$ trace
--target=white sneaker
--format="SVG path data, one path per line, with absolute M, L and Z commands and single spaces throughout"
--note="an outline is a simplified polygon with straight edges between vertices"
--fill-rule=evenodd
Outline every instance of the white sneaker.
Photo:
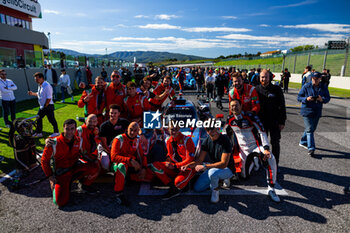
M 308 149 L 307 145 L 306 145 L 299 143 L 299 146 L 303 148 L 308 150 Z
M 60 135 L 60 133 L 54 133 L 49 136 L 51 137 L 55 137 Z
M 259 158 L 255 156 L 254 159 L 254 163 L 255 165 L 254 170 L 257 171 L 258 171 L 260 167 L 259 162 Z
M 212 190 L 211 201 L 213 203 L 218 203 L 219 201 L 219 190 Z
M 31 136 L 34 137 L 39 138 L 43 137 L 43 134 L 41 133 L 35 133 Z
M 275 203 L 279 203 L 280 201 L 280 199 L 278 195 L 276 194 L 275 189 L 269 186 L 268 189 L 268 194 L 272 201 L 277 202 Z
M 59 102 L 64 103 L 65 103 L 65 100 L 62 100 Z
M 221 187 L 225 189 L 231 188 L 230 187 L 231 183 L 230 185 L 230 179 L 224 179 Z

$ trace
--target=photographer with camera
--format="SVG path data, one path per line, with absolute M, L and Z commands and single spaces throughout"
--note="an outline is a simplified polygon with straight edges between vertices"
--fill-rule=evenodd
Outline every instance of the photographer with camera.
M 314 156 L 315 147 L 314 136 L 314 132 L 317 128 L 318 122 L 322 114 L 323 104 L 328 103 L 330 99 L 329 91 L 327 86 L 321 83 L 321 74 L 318 72 L 311 72 L 311 82 L 305 84 L 299 92 L 297 100 L 302 103 L 301 108 L 301 115 L 303 116 L 305 129 L 304 133 L 300 141 L 299 146 L 308 149 L 308 153 L 310 156 Z

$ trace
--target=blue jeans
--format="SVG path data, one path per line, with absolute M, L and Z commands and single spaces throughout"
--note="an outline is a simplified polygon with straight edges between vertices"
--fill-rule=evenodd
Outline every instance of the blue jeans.
M 57 99 L 57 93 L 56 86 L 54 84 L 50 84 L 53 90 L 53 99 Z
M 8 101 L 2 100 L 3 113 L 5 125 L 9 125 L 10 123 L 8 119 L 9 111 L 11 114 L 11 121 L 13 122 L 16 118 L 16 100 Z
M 233 175 L 232 171 L 228 168 L 227 167 L 223 169 L 215 168 L 213 168 L 209 169 L 202 173 L 196 182 L 194 186 L 194 190 L 197 192 L 200 192 L 205 190 L 210 187 L 212 191 L 213 190 L 217 188 L 220 180 L 228 179 L 232 177 Z
M 61 87 L 61 96 L 63 101 L 65 98 L 65 93 L 67 90 L 67 88 L 62 86 Z M 67 91 L 67 93 L 71 98 L 72 96 L 73 95 L 69 95 Z
M 314 133 L 317 127 L 318 123 L 320 117 L 319 116 L 315 117 L 304 117 L 304 122 L 305 130 L 303 135 L 299 143 L 305 145 L 306 143 L 309 151 L 314 151 L 315 149 Z

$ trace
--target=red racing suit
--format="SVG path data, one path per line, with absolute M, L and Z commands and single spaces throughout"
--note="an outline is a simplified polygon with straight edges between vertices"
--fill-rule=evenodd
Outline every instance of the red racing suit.
M 90 90 L 84 90 L 82 95 L 79 101 L 78 100 L 78 105 L 79 109 L 84 107 L 84 113 L 85 117 L 86 117 L 91 114 L 95 114 L 98 118 L 98 125 L 101 125 L 104 121 L 103 116 L 102 114 L 105 107 L 106 101 L 105 94 L 103 90 L 102 93 L 101 93 L 96 89 L 95 85 L 92 85 L 92 89 Z M 88 102 L 84 102 L 84 98 L 91 93 L 92 97 Z M 101 97 L 100 96 L 101 100 L 100 106 L 98 106 L 98 102 L 99 94 L 103 95 Z
M 79 158 L 80 154 L 80 139 L 75 136 L 72 142 L 68 141 L 62 134 L 52 139 L 54 142 L 52 146 L 45 147 L 41 160 L 42 168 L 46 176 L 55 176 L 56 180 L 53 191 L 53 202 L 59 206 L 63 206 L 68 203 L 69 199 L 70 191 L 70 187 L 73 177 L 79 179 L 85 185 L 91 185 L 98 175 L 99 167 L 94 163 L 78 163 Z
M 178 136 L 175 138 L 171 136 L 167 139 L 166 143 L 168 152 L 167 157 L 167 161 L 163 162 L 155 162 L 151 164 L 151 169 L 158 178 L 166 185 L 173 181 L 175 185 L 178 189 L 182 189 L 187 186 L 192 177 L 196 174 L 195 170 L 189 168 L 185 171 L 180 171 L 181 167 L 188 164 L 194 160 L 195 147 L 191 137 L 185 136 L 180 132 Z M 175 169 L 166 168 L 165 164 L 168 162 L 172 163 L 175 167 Z
M 254 86 L 247 84 L 243 84 L 243 89 L 241 93 L 235 88 L 231 89 L 229 92 L 229 103 L 230 103 L 232 99 L 239 99 L 241 102 L 242 107 L 242 111 L 247 112 L 252 111 L 256 114 L 260 111 L 260 107 L 258 94 Z M 229 107 L 229 115 L 231 115 L 231 110 Z
M 85 123 L 81 126 L 77 127 L 76 134 L 76 136 L 80 138 L 81 159 L 85 160 L 86 161 L 96 161 L 98 155 L 97 146 L 100 142 L 98 134 L 96 130 L 92 130 L 87 127 Z
M 164 99 L 158 100 L 154 98 L 150 98 L 149 100 L 150 106 L 151 104 L 151 109 L 152 111 L 156 111 L 161 109 L 162 105 L 166 99 L 170 96 L 171 100 L 175 95 L 175 90 L 170 86 L 168 87 L 167 87 L 169 90 L 169 94 L 163 97 L 163 98 Z M 159 96 L 164 93 L 165 89 L 166 91 L 166 87 L 164 87 L 163 83 L 161 83 L 154 89 L 153 93 L 158 96 Z
M 148 181 L 152 179 L 153 175 L 150 169 L 147 169 L 147 158 L 144 154 L 140 140 L 138 137 L 134 138 L 129 138 L 125 133 L 120 135 L 119 135 L 113 140 L 112 144 L 111 153 L 112 169 L 115 173 L 115 180 L 114 191 L 118 193 L 124 190 L 125 179 L 128 172 L 129 167 L 131 167 L 131 159 L 136 160 L 141 166 L 141 167 L 146 169 L 146 175 L 144 179 L 140 179 L 133 168 L 131 170 L 130 179 L 137 181 Z
M 124 98 L 124 102 L 123 107 L 126 111 L 126 117 L 129 121 L 133 121 L 136 119 L 141 119 L 142 122 L 142 120 L 144 111 L 149 111 L 151 107 L 146 97 L 138 93 L 133 97 L 128 96 Z M 143 125 L 141 121 L 140 126 L 141 128 Z
M 245 177 L 250 174 L 251 170 L 254 167 L 249 167 L 251 164 L 247 162 L 249 156 L 249 160 L 254 159 L 250 157 L 252 153 L 257 153 L 262 164 L 266 167 L 268 185 L 272 186 L 275 184 L 277 173 L 277 167 L 275 157 L 271 152 L 271 158 L 268 159 L 267 162 L 262 160 L 263 152 L 265 150 L 269 150 L 269 144 L 267 136 L 265 132 L 262 124 L 257 116 L 251 117 L 243 113 L 238 116 L 230 116 L 228 119 L 228 125 L 232 130 L 237 142 L 235 146 L 238 150 L 241 158 L 242 164 L 241 175 Z M 262 145 L 260 145 L 260 140 L 261 142 Z
M 122 109 L 123 103 L 123 99 L 125 98 L 126 94 L 126 89 L 124 85 L 120 83 L 118 84 L 120 85 L 116 85 L 112 82 L 111 82 L 107 84 L 105 89 L 106 103 L 106 112 L 109 113 L 109 106 L 112 104 L 116 104 L 120 106 Z

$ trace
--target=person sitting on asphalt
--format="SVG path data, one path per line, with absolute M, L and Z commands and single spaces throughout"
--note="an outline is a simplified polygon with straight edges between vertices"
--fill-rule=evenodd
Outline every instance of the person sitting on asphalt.
M 235 167 L 233 158 L 232 153 L 232 147 L 231 143 L 229 139 L 226 135 L 222 135 L 217 128 L 205 128 L 209 136 L 202 142 L 200 155 L 196 160 L 182 167 L 181 170 L 192 169 L 194 168 L 197 172 L 203 172 L 195 183 L 194 188 L 195 192 L 201 192 L 209 188 L 209 186 L 212 191 L 211 198 L 212 203 L 219 203 L 219 181 L 231 178 L 235 172 Z M 203 163 L 208 154 L 212 163 Z
M 70 194 L 70 186 L 73 180 L 76 179 L 80 180 L 82 190 L 90 194 L 96 194 L 96 190 L 90 186 L 98 175 L 99 168 L 96 163 L 79 163 L 80 151 L 80 141 L 79 137 L 75 136 L 76 130 L 76 121 L 72 119 L 67 119 L 63 125 L 63 133 L 59 136 L 53 138 L 53 144 L 44 148 L 43 154 L 41 161 L 42 168 L 46 176 L 49 177 L 50 186 L 53 193 L 53 201 L 57 206 L 62 207 L 68 203 Z
M 108 114 L 109 110 L 109 106 L 112 104 L 116 104 L 121 107 L 123 104 L 123 100 L 126 96 L 126 87 L 121 82 L 121 77 L 118 71 L 114 70 L 111 74 L 111 82 L 106 84 L 105 90 L 106 102 L 106 111 Z
M 136 85 L 134 82 L 130 81 L 127 85 L 127 96 L 124 98 L 124 102 L 123 107 L 125 114 L 125 116 L 128 120 L 136 122 L 143 126 L 142 121 L 143 123 L 143 112 L 145 111 L 149 111 L 150 109 L 151 108 L 147 98 L 144 96 L 137 93 L 136 89 Z
M 86 117 L 91 114 L 95 114 L 97 116 L 98 120 L 98 126 L 102 124 L 104 120 L 102 114 L 105 107 L 104 81 L 102 77 L 101 76 L 97 76 L 95 80 L 95 85 L 92 85 L 92 86 L 91 90 L 84 90 L 82 95 L 79 101 L 78 100 L 78 105 L 79 109 L 84 107 L 84 111 L 85 117 Z
M 135 122 L 131 122 L 129 126 L 126 133 L 119 135 L 113 140 L 112 145 L 111 151 L 112 171 L 115 172 L 115 179 L 114 190 L 116 194 L 118 204 L 127 206 L 130 204 L 126 197 L 124 193 L 124 188 L 125 184 L 126 176 L 129 175 L 131 180 L 136 181 L 149 181 L 152 179 L 153 175 L 152 171 L 147 167 L 147 158 L 144 154 L 141 143 L 138 137 L 140 129 L 139 125 Z
M 266 169 L 268 185 L 268 194 L 273 201 L 280 202 L 280 199 L 276 193 L 274 187 L 276 182 L 277 172 L 277 167 L 274 155 L 270 152 L 270 148 L 267 137 L 262 124 L 257 116 L 249 116 L 242 112 L 242 106 L 240 100 L 234 98 L 230 103 L 232 115 L 228 118 L 226 131 L 230 134 L 231 130 L 238 142 L 238 150 L 242 161 L 241 174 L 243 178 L 248 178 L 255 165 L 256 169 L 259 169 L 259 159 Z M 260 138 L 262 146 L 259 145 L 258 138 Z
M 162 162 L 157 161 L 151 164 L 151 168 L 155 175 L 166 185 L 170 185 L 169 191 L 163 196 L 163 200 L 167 200 L 173 197 L 178 196 L 181 192 L 188 184 L 191 179 L 196 173 L 194 169 L 188 168 L 182 168 L 194 160 L 195 147 L 192 139 L 188 136 L 183 135 L 180 131 L 179 126 L 174 126 L 174 122 L 170 120 L 169 125 L 169 130 L 170 136 L 166 140 L 167 153 L 167 157 L 166 161 Z
M 238 99 L 241 101 L 242 105 L 243 111 L 249 114 L 255 115 L 259 113 L 260 107 L 258 94 L 254 86 L 248 84 L 244 84 L 242 78 L 241 74 L 239 72 L 235 72 L 232 77 L 233 85 L 234 88 L 230 90 L 229 95 L 229 101 L 230 103 L 232 99 Z M 229 108 L 229 115 L 231 115 L 231 108 Z
M 110 165 L 111 144 L 114 138 L 119 135 L 125 133 L 128 126 L 130 122 L 124 118 L 120 118 L 120 108 L 117 104 L 113 104 L 109 106 L 109 120 L 108 120 L 101 124 L 100 129 L 99 135 L 101 143 L 98 146 L 98 150 L 101 167 L 103 169 L 106 171 L 109 171 Z
M 156 96 L 157 97 L 151 98 L 150 97 L 149 104 L 151 105 L 151 109 L 152 111 L 161 110 L 162 106 L 162 105 L 167 98 L 174 99 L 175 97 L 175 91 L 171 86 L 172 81 L 170 76 L 166 76 L 163 78 L 163 82 L 156 87 L 153 92 Z

